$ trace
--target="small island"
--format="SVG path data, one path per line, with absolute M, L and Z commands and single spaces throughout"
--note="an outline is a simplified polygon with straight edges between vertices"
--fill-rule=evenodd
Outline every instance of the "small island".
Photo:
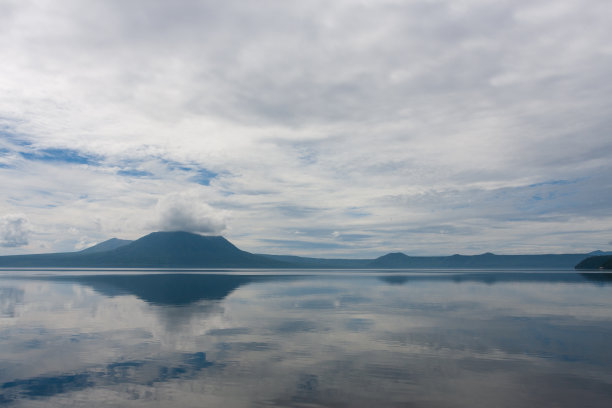
M 602 270 L 600 269 L 608 270 L 612 270 L 612 255 L 605 255 L 603 256 L 592 256 L 585 259 L 576 265 L 575 269 L 588 270 Z

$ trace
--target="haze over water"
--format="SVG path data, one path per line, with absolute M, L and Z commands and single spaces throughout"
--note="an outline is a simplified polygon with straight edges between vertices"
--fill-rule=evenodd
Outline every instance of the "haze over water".
M 255 274 L 247 271 L 194 273 L 72 271 L 70 275 L 47 271 L 3 271 L 0 277 L 0 405 L 20 407 L 86 406 L 91 407 L 134 406 L 211 407 L 291 406 L 530 407 L 609 407 L 612 402 L 612 355 L 608 342 L 612 335 L 612 280 L 608 275 L 559 272 L 484 272 L 464 271 L 392 273 L 353 271 L 321 273 L 308 271 Z

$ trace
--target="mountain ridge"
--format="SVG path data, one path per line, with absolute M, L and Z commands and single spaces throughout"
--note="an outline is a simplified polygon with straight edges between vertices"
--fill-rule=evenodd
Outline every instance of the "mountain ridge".
M 81 267 L 158 268 L 162 267 L 183 268 L 273 268 L 291 267 L 288 264 L 256 255 L 239 249 L 224 238 L 219 236 L 206 236 L 180 231 L 171 232 L 154 232 L 128 243 L 106 251 L 84 251 L 64 253 L 0 256 L 0 267 Z
M 126 245 L 134 241 L 132 240 L 127 240 L 115 238 L 112 238 L 107 240 L 86 248 L 77 252 L 84 253 L 89 253 L 102 252 L 118 248 Z
M 488 252 L 478 255 L 422 256 L 410 256 L 400 252 L 393 252 L 374 259 L 335 259 L 304 257 L 287 255 L 256 254 L 241 250 L 222 236 L 207 236 L 181 231 L 152 232 L 134 241 L 113 238 L 77 252 L 42 254 L 0 256 L 0 267 L 91 267 L 130 268 L 288 268 L 311 269 L 381 269 L 484 268 L 542 268 L 546 269 L 559 268 L 573 268 L 594 254 L 607 254 L 597 250 L 587 254 L 500 255 Z
M 530 255 L 497 255 L 489 252 L 477 255 L 461 255 L 457 254 L 450 256 L 430 256 L 416 257 L 406 255 L 400 252 L 396 252 L 381 256 L 372 261 L 369 266 L 373 268 L 471 268 L 568 268 L 572 268 L 581 261 L 589 256 L 589 254 L 552 254 Z

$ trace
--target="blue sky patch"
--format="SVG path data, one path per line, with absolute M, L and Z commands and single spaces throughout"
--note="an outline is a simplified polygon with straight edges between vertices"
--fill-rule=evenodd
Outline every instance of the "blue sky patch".
M 189 180 L 197 183 L 201 185 L 209 186 L 211 180 L 218 176 L 218 173 L 209 170 L 204 168 L 202 168 L 195 170 L 196 174 L 192 177 Z
M 43 149 L 30 152 L 20 152 L 20 155 L 27 160 L 49 162 L 58 162 L 72 164 L 77 164 L 98 165 L 100 158 L 92 155 L 83 154 L 76 150 L 70 149 L 51 148 L 47 149 Z
M 135 169 L 130 169 L 126 170 L 119 170 L 117 173 L 118 175 L 132 177 L 152 177 L 153 173 L 146 171 L 139 170 Z
M 172 171 L 177 170 L 181 171 L 190 172 L 195 171 L 195 169 L 191 167 L 180 162 L 175 161 L 162 158 L 159 158 L 159 161 L 166 165 L 167 165 L 168 169 Z
M 575 183 L 577 181 L 563 180 L 551 180 L 553 181 L 548 181 L 529 185 L 531 188 L 544 186 L 549 185 L 566 185 Z
M 365 211 L 357 209 L 351 209 L 347 211 L 346 214 L 347 215 L 354 218 L 360 218 L 369 216 L 371 214 Z
M 0 137 L 14 145 L 21 146 L 28 146 L 32 144 L 22 137 L 18 136 L 14 130 L 9 126 L 0 126 Z

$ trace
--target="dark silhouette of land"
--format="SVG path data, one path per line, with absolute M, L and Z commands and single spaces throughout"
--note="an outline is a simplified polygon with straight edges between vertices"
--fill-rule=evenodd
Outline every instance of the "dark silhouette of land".
M 611 256 L 591 256 L 604 254 L 599 251 L 587 254 L 502 255 L 487 253 L 476 255 L 429 256 L 409 256 L 402 253 L 390 253 L 375 259 L 329 259 L 281 255 L 255 254 L 241 250 L 221 236 L 206 236 L 185 232 L 154 232 L 134 241 L 122 240 L 114 238 L 78 252 L 25 255 L 0 256 L 0 267 L 137 268 L 303 268 L 326 269 L 388 269 L 433 268 L 540 268 L 549 269 L 560 268 L 601 269 L 610 268 Z M 600 264 L 594 261 L 588 261 L 585 268 L 583 261 L 587 262 L 587 258 L 605 261 Z
M 592 256 L 585 259 L 576 265 L 576 269 L 597 269 L 612 270 L 612 255 L 606 255 L 604 256 Z
M 458 255 L 435 257 L 414 257 L 408 256 L 402 253 L 391 253 L 378 258 L 370 263 L 370 267 L 379 268 L 572 268 L 579 262 L 588 256 L 588 254 L 556 254 L 534 255 L 497 255 L 490 253 L 486 253 L 478 255 Z
M 134 241 L 106 241 L 87 250 L 70 253 L 64 253 L 6 256 L 0 257 L 0 267 L 90 267 L 145 268 L 162 268 L 166 267 L 183 268 L 276 268 L 292 267 L 292 265 L 240 250 L 224 238 L 219 236 L 205 236 L 184 232 L 154 232 Z M 115 248 L 103 250 L 107 246 Z
M 103 252 L 115 249 L 133 242 L 134 241 L 114 238 L 105 241 L 85 249 L 81 250 L 80 253 L 92 253 Z

